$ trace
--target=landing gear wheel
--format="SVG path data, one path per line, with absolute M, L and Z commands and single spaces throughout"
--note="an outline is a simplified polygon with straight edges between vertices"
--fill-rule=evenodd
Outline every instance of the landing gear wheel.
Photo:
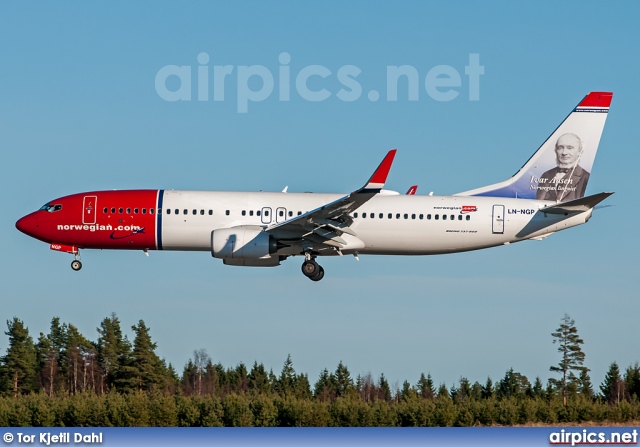
M 82 268 L 82 264 L 80 261 L 76 260 L 75 260 L 71 262 L 71 267 L 74 271 L 78 271 Z
M 303 263 L 301 268 L 304 275 L 310 278 L 312 278 L 318 274 L 319 270 L 321 267 L 313 260 L 308 260 Z
M 316 275 L 309 278 L 313 281 L 320 281 L 324 276 L 324 270 L 322 266 L 319 266 L 319 269 Z

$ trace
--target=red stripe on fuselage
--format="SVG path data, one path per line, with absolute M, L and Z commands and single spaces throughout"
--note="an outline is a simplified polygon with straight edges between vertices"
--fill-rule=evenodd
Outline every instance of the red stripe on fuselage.
M 45 242 L 72 245 L 82 248 L 113 249 L 156 249 L 156 236 L 157 190 L 125 190 L 121 191 L 101 191 L 76 194 L 53 200 L 47 203 L 54 205 L 63 205 L 59 211 L 49 212 L 45 210 L 39 210 L 27 216 L 27 223 L 22 223 L 23 227 L 28 228 L 28 234 Z

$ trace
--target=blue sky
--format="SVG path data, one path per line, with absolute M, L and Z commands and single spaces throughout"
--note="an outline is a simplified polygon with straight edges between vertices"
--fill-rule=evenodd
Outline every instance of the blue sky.
M 421 371 L 450 386 L 464 376 L 472 381 L 499 380 L 510 367 L 532 379 L 552 377 L 548 367 L 560 361 L 550 335 L 567 311 L 576 321 L 594 384 L 599 386 L 612 360 L 624 367 L 640 360 L 637 319 L 640 311 L 638 266 L 637 135 L 639 12 L 638 2 L 492 2 L 379 3 L 363 2 L 275 2 L 3 3 L 0 7 L 0 118 L 1 182 L 5 191 L 0 223 L 1 322 L 16 316 L 24 320 L 34 336 L 47 331 L 53 315 L 75 325 L 93 341 L 100 321 L 114 311 L 127 329 L 143 318 L 159 346 L 158 353 L 181 370 L 195 349 L 205 348 L 214 360 L 229 366 L 258 360 L 278 373 L 290 353 L 296 369 L 315 381 L 323 368 L 334 370 L 341 359 L 353 373 L 385 374 L 392 382 L 417 381 Z M 360 186 L 391 147 L 399 150 L 386 187 L 403 192 L 416 183 L 420 193 L 451 194 L 503 180 L 513 175 L 588 91 L 614 91 L 614 97 L 587 192 L 616 191 L 588 224 L 543 240 L 465 254 L 428 257 L 350 257 L 322 260 L 327 274 L 321 283 L 313 283 L 300 274 L 300 260 L 294 257 L 275 269 L 229 268 L 206 253 L 123 252 L 83 251 L 83 271 L 70 270 L 71 259 L 16 231 L 14 221 L 54 198 L 80 191 L 138 188 L 237 190 L 348 192 Z M 290 54 L 291 101 L 279 101 L 277 88 L 266 100 L 249 103 L 247 113 L 238 113 L 238 66 L 262 65 L 277 78 L 283 52 Z M 197 101 L 197 55 L 204 52 L 210 56 L 208 67 L 233 65 L 223 101 Z M 155 89 L 156 74 L 168 64 L 193 67 L 192 101 L 164 101 Z M 413 65 L 421 77 L 418 101 L 408 101 L 401 83 L 398 102 L 386 101 L 386 66 Z M 443 64 L 462 74 L 457 98 L 440 102 L 429 96 L 423 83 L 428 71 Z M 309 79 L 309 88 L 330 90 L 331 98 L 318 102 L 306 101 L 295 93 L 295 75 L 310 64 L 329 68 L 330 77 Z M 339 101 L 337 71 L 346 64 L 358 67 L 363 94 L 353 102 Z M 463 74 L 471 54 L 478 54 L 483 68 L 477 102 L 469 100 L 469 78 Z M 369 90 L 381 93 L 379 101 L 368 100 Z M 249 86 L 257 91 L 262 84 L 253 79 Z M 0 353 L 8 341 L 0 337 Z

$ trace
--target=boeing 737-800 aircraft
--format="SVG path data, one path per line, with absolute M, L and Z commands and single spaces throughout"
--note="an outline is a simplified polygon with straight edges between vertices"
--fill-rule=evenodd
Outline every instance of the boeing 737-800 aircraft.
M 324 269 L 315 261 L 318 256 L 343 255 L 433 255 L 481 249 L 532 239 L 539 240 L 555 232 L 585 223 L 589 220 L 596 205 L 613 193 L 606 192 L 585 197 L 585 192 L 613 93 L 593 92 L 588 94 L 515 175 L 506 181 L 450 196 L 400 194 L 382 189 L 397 150 L 389 151 L 366 184 L 348 195 L 337 194 L 147 190 L 100 191 L 74 194 L 49 201 L 40 209 L 18 220 L 16 227 L 23 233 L 50 244 L 51 249 L 76 255 L 71 265 L 74 270 L 81 270 L 80 249 L 174 250 L 207 251 L 227 265 L 266 267 L 276 266 L 291 256 L 303 256 L 302 273 L 315 282 L 324 277 Z

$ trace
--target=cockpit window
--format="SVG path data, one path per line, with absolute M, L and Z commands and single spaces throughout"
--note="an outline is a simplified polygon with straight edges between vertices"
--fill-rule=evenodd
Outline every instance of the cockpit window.
M 54 212 L 58 211 L 62 209 L 62 205 L 60 204 L 46 204 L 39 209 L 41 210 L 45 210 L 49 212 Z

